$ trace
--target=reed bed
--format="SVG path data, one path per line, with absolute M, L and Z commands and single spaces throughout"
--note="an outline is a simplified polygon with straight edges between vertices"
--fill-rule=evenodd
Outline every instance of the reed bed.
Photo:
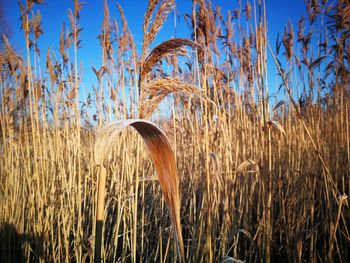
M 350 105 L 349 88 L 350 28 L 350 1 L 306 1 L 306 16 L 296 25 L 288 24 L 274 45 L 267 38 L 267 19 L 264 1 L 238 1 L 237 8 L 224 15 L 208 1 L 195 0 L 185 16 L 193 39 L 170 39 L 156 46 L 153 42 L 167 17 L 175 8 L 174 0 L 150 0 L 144 18 L 144 42 L 139 55 L 121 6 L 115 6 L 113 12 L 121 16 L 121 25 L 111 18 L 108 3 L 104 2 L 104 18 L 99 36 L 103 58 L 101 65 L 95 65 L 91 70 L 96 76 L 96 85 L 86 90 L 80 79 L 80 68 L 77 58 L 80 47 L 80 14 L 83 4 L 76 0 L 68 14 L 70 24 L 62 26 L 58 54 L 47 50 L 45 65 L 39 65 L 39 57 L 44 54 L 40 49 L 40 38 L 46 37 L 41 25 L 40 9 L 42 1 L 27 0 L 19 9 L 27 49 L 26 58 L 18 55 L 6 37 L 0 56 L 0 93 L 1 101 L 0 126 L 0 262 L 94 262 L 94 254 L 99 166 L 103 164 L 107 172 L 104 216 L 102 256 L 105 262 L 212 262 L 347 262 L 350 256 L 350 215 L 348 197 L 350 186 Z M 131 129 L 113 137 L 113 145 L 107 144 L 110 154 L 107 162 L 96 161 L 94 150 L 99 131 L 115 120 L 137 119 L 151 119 L 163 130 L 171 144 L 180 180 L 178 184 L 179 198 L 174 204 L 170 200 L 173 193 L 156 174 L 159 165 L 146 144 Z M 276 63 L 276 72 L 267 72 L 267 60 L 269 51 Z M 267 75 L 277 73 L 277 89 L 268 88 Z M 179 235 L 177 207 L 179 206 L 184 250 L 176 239 Z M 140 133 L 154 139 L 145 129 L 138 127 Z

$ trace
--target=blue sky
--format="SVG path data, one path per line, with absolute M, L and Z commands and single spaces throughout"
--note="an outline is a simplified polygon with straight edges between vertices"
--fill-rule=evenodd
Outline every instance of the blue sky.
M 103 18 L 103 0 L 86 0 L 80 15 L 80 25 L 83 29 L 80 38 L 82 41 L 82 47 L 78 52 L 78 59 L 84 66 L 84 73 L 83 80 L 85 89 L 91 88 L 92 83 L 97 83 L 96 78 L 91 69 L 91 66 L 99 67 L 101 63 L 101 51 L 99 41 L 97 37 L 100 31 Z M 44 34 L 39 40 L 39 47 L 41 50 L 42 61 L 44 62 L 48 47 L 58 55 L 60 29 L 64 21 L 69 26 L 67 13 L 68 9 L 73 9 L 73 0 L 64 0 L 60 1 L 46 0 L 44 5 L 39 6 Z M 266 0 L 266 7 L 268 26 L 268 38 L 273 46 L 278 32 L 282 33 L 289 18 L 295 26 L 302 15 L 305 15 L 305 7 L 304 0 L 288 0 L 284 1 L 276 0 Z M 143 36 L 142 31 L 143 18 L 147 5 L 147 0 L 120 0 L 118 2 L 123 9 L 130 29 L 135 39 L 138 49 L 141 50 Z M 23 35 L 23 31 L 20 31 L 20 22 L 19 18 L 20 14 L 17 1 L 4 1 L 5 11 L 9 23 L 11 27 L 12 36 L 10 40 L 13 47 L 25 56 L 25 45 Z M 181 37 L 190 38 L 190 32 L 183 17 L 184 13 L 191 13 L 192 0 L 176 0 L 177 10 L 181 20 L 177 22 L 176 36 Z M 173 16 L 170 15 L 166 24 L 161 31 L 155 42 L 157 44 L 175 35 Z M 237 5 L 237 1 L 232 0 L 212 0 L 212 6 L 220 5 L 222 9 L 222 14 L 226 14 L 228 10 L 233 10 Z M 268 60 L 268 83 L 272 91 L 275 90 L 275 72 L 272 59 Z M 111 18 L 115 18 L 119 21 L 119 14 L 116 6 L 116 2 L 109 0 L 110 14 Z

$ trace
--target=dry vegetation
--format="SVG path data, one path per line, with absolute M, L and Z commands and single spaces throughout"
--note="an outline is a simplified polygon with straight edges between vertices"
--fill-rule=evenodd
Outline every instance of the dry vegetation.
M 122 24 L 113 19 L 105 2 L 104 19 L 99 37 L 102 49 L 102 65 L 91 69 L 96 75 L 98 85 L 84 91 L 80 78 L 80 68 L 77 58 L 80 46 L 80 12 L 83 5 L 75 0 L 73 9 L 68 12 L 70 24 L 62 27 L 58 55 L 48 49 L 45 66 L 39 64 L 39 57 L 43 55 L 39 43 L 43 33 L 39 8 L 42 1 L 28 0 L 20 6 L 22 26 L 27 49 L 26 58 L 18 56 L 6 38 L 4 50 L 0 54 L 0 95 L 1 99 L 0 132 L 0 262 L 91 262 L 94 258 L 96 199 L 99 169 L 94 156 L 96 128 L 117 119 L 152 118 L 166 133 L 174 150 L 180 181 L 173 177 L 175 187 L 179 185 L 184 262 L 347 262 L 350 257 L 350 214 L 347 196 L 350 189 L 350 93 L 350 0 L 326 1 L 306 1 L 307 17 L 301 18 L 298 25 L 288 24 L 273 48 L 273 57 L 276 61 L 279 86 L 278 101 L 268 89 L 267 72 L 268 45 L 264 1 L 238 1 L 238 8 L 225 14 L 205 0 L 193 0 L 193 7 L 185 17 L 192 32 L 192 39 L 171 39 L 154 47 L 154 41 L 165 20 L 176 4 L 171 0 L 150 0 L 144 19 L 144 44 L 139 54 L 121 7 L 117 5 Z M 159 150 L 145 127 L 138 126 L 137 130 L 150 140 L 144 144 L 132 130 L 113 136 L 112 153 L 104 164 L 107 172 L 102 257 L 106 262 L 122 261 L 133 262 L 177 262 L 181 255 L 172 224 L 176 219 L 176 192 L 170 191 L 160 172 L 155 176 L 156 169 L 173 164 L 161 164 L 160 154 L 167 160 L 173 158 Z M 169 114 L 159 118 L 156 109 L 166 96 L 173 98 L 166 106 Z M 151 162 L 146 144 L 155 163 Z

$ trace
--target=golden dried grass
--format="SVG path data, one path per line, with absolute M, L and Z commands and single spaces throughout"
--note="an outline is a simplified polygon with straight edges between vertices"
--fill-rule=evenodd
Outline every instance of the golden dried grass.
M 271 93 L 266 88 L 266 41 L 267 23 L 262 18 L 264 1 L 259 1 L 246 10 L 247 27 L 242 27 L 243 8 L 229 12 L 226 20 L 218 22 L 219 12 L 214 14 L 209 1 L 193 1 L 191 28 L 194 42 L 204 47 L 192 56 L 187 56 L 187 68 L 181 67 L 181 61 L 167 59 L 183 53 L 184 47 L 173 42 L 173 50 L 170 54 L 163 43 L 153 52 L 149 52 L 157 34 L 144 45 L 144 54 L 139 58 L 122 10 L 118 7 L 122 23 L 120 32 L 115 22 L 111 32 L 116 41 L 102 43 L 102 58 L 111 43 L 111 58 L 95 68 L 99 83 L 95 96 L 89 93 L 81 110 L 85 115 L 72 114 L 72 102 L 67 100 L 77 95 L 72 87 L 83 88 L 76 60 L 79 28 L 67 25 L 61 32 L 59 49 L 52 48 L 48 53 L 46 68 L 39 65 L 40 49 L 32 48 L 36 38 L 40 36 L 39 18 L 32 9 L 35 1 L 28 1 L 26 6 L 19 4 L 28 57 L 26 62 L 7 45 L 1 55 L 1 95 L 2 107 L 0 116 L 1 136 L 0 192 L 2 204 L 0 212 L 0 261 L 10 261 L 7 238 L 1 235 L 8 230 L 2 222 L 9 222 L 15 231 L 13 236 L 25 259 L 52 262 L 92 260 L 91 229 L 95 209 L 93 198 L 96 193 L 94 160 L 92 155 L 93 133 L 90 127 L 121 116 L 137 116 L 136 106 L 143 104 L 142 116 L 148 118 L 165 95 L 183 90 L 186 96 L 177 97 L 171 110 L 173 123 L 171 140 L 176 150 L 179 169 L 188 176 L 182 178 L 183 224 L 186 242 L 186 261 L 204 262 L 225 259 L 231 262 L 240 259 L 248 262 L 293 259 L 301 261 L 346 261 L 349 236 L 348 228 L 349 217 L 347 200 L 332 198 L 349 191 L 349 97 L 348 50 L 343 45 L 348 33 L 345 23 L 349 13 L 348 2 L 340 1 L 331 7 L 307 2 L 310 22 L 319 21 L 313 25 L 301 25 L 295 38 L 288 26 L 282 42 L 276 44 L 276 51 L 283 50 L 278 59 L 287 58 L 286 67 L 279 72 L 296 96 L 295 88 L 305 87 L 306 104 L 301 101 L 293 108 L 293 101 L 284 96 L 285 106 L 280 103 L 269 113 Z M 121 141 L 118 162 L 104 170 L 101 165 L 100 173 L 114 174 L 108 180 L 107 209 L 104 256 L 106 261 L 129 260 L 134 262 L 149 259 L 162 262 L 174 260 L 177 256 L 163 221 L 165 210 L 149 201 L 163 196 L 154 183 L 134 178 L 136 173 L 144 178 L 153 173 L 153 167 L 146 161 L 148 156 L 144 151 L 128 151 L 138 147 L 138 141 L 128 133 Z M 165 58 L 174 70 L 169 79 L 186 80 L 182 89 L 161 82 L 154 67 Z M 151 1 L 146 15 L 144 31 L 159 32 L 151 27 L 158 9 L 166 1 Z M 206 100 L 189 100 L 188 95 L 201 91 L 217 103 L 221 108 L 210 107 Z M 268 122 L 269 118 L 279 121 L 288 136 L 288 143 L 272 133 L 279 126 Z M 141 87 L 143 101 L 138 104 L 135 98 L 138 74 L 143 68 L 145 72 Z M 239 160 L 259 159 L 259 176 L 240 176 L 239 172 L 257 172 L 257 166 L 248 161 L 239 169 Z M 233 231 L 243 227 L 252 234 L 254 243 L 246 247 L 248 238 Z M 299 238 L 296 234 L 310 228 L 316 232 L 308 238 Z M 72 23 L 78 24 L 80 7 L 70 14 Z M 129 87 L 131 98 L 121 98 L 120 89 Z M 320 8 L 329 21 L 326 28 L 320 19 Z M 220 169 L 217 164 L 212 152 L 220 156 Z M 216 43 L 221 48 L 222 39 L 226 41 L 218 54 Z M 318 43 L 320 48 L 316 51 L 310 43 Z M 105 9 L 105 28 L 108 23 L 108 13 Z M 320 25 L 316 32 L 311 30 L 315 24 Z M 219 173 L 220 182 L 215 183 L 215 176 Z M 337 75 L 334 86 L 329 81 Z M 318 98 L 311 94 L 317 88 Z M 261 125 L 273 127 L 261 130 Z M 54 50 L 61 52 L 57 59 Z M 45 89 L 41 97 L 40 86 Z M 140 161 L 136 166 L 133 157 Z M 96 112 L 91 109 L 98 104 Z

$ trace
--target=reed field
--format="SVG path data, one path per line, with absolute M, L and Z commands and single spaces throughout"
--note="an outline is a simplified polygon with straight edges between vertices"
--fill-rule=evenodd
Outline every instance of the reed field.
M 41 51 L 40 42 L 45 36 L 40 14 L 43 0 L 18 1 L 26 52 L 19 56 L 5 35 L 0 55 L 0 262 L 345 262 L 350 260 L 350 214 L 348 197 L 350 188 L 350 1 L 305 0 L 305 16 L 296 24 L 288 23 L 277 39 L 268 39 L 268 13 L 264 0 L 232 1 L 236 8 L 224 13 L 208 0 L 192 0 L 192 7 L 184 17 L 192 37 L 188 39 L 171 37 L 159 44 L 155 41 L 165 22 L 175 9 L 176 0 L 149 0 L 142 27 L 144 32 L 142 49 L 138 49 L 120 5 L 104 3 L 104 17 L 99 35 L 102 65 L 84 66 L 97 77 L 91 88 L 82 82 L 82 66 L 78 57 L 82 46 L 80 36 L 82 29 L 80 19 L 84 3 L 74 0 L 68 13 L 69 24 L 63 25 L 56 48 Z M 102 250 L 99 255 L 96 250 L 98 228 L 102 231 Z M 269 75 L 277 76 L 275 86 L 268 82 Z M 268 70 L 268 60 L 275 64 L 275 71 Z M 102 208 L 97 209 L 97 200 L 105 200 Z M 99 190 L 104 183 L 105 174 L 105 193 Z M 96 220 L 100 212 L 103 222 Z

